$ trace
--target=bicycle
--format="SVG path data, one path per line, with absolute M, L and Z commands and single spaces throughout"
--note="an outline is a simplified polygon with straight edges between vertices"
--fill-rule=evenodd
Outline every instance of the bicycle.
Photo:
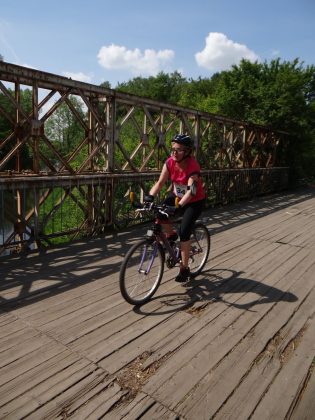
M 161 222 L 161 218 L 168 218 L 174 214 L 174 207 L 163 204 L 161 205 L 144 203 L 142 208 L 138 208 L 135 212 L 150 212 L 154 214 L 153 225 L 147 230 L 146 237 L 140 240 L 131 247 L 125 256 L 121 266 L 119 280 L 121 294 L 126 301 L 133 305 L 140 305 L 149 301 L 157 290 L 161 282 L 163 276 L 165 263 L 168 268 L 172 268 L 179 264 L 181 260 L 180 245 L 177 241 L 169 241 L 162 229 Z M 191 242 L 191 249 L 189 258 L 190 276 L 194 278 L 201 272 L 208 259 L 210 248 L 210 235 L 206 226 L 203 223 L 196 221 L 192 229 Z M 180 219 L 171 221 L 175 224 L 180 224 Z

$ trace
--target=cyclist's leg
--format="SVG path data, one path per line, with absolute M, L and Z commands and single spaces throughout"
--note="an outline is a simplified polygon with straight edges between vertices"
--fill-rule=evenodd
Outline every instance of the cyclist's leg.
M 196 202 L 187 205 L 184 209 L 184 213 L 182 219 L 180 227 L 180 231 L 181 251 L 182 258 L 181 269 L 188 267 L 190 248 L 191 243 L 190 238 L 194 222 L 197 220 L 201 213 L 203 208 L 204 200 Z

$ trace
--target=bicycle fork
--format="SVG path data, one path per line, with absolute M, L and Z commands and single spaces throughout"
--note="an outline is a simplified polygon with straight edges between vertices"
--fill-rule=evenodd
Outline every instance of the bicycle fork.
M 150 272 L 152 266 L 155 258 L 157 254 L 158 244 L 156 243 L 155 242 L 151 256 L 146 269 L 143 269 L 144 262 L 146 261 L 147 251 L 148 253 L 148 248 L 147 244 L 143 246 L 145 247 L 144 248 L 138 270 L 139 273 L 146 275 Z

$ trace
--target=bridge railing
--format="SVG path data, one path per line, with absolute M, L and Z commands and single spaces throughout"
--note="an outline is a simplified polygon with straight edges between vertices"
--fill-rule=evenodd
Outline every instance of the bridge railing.
M 87 235 L 103 233 L 110 227 L 134 222 L 134 214 L 128 202 L 128 191 L 133 188 L 140 197 L 156 179 L 169 152 L 171 139 L 176 132 L 187 132 L 194 139 L 196 155 L 202 167 L 209 205 L 282 189 L 287 185 L 287 169 L 281 165 L 279 153 L 285 145 L 285 133 L 261 126 L 233 120 L 219 116 L 116 91 L 44 72 L 0 62 L 0 246 L 0 254 L 30 247 L 38 247 Z

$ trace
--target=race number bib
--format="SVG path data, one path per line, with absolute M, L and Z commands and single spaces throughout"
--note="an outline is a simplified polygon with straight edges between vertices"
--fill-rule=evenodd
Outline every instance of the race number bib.
M 187 186 L 185 185 L 174 183 L 174 192 L 176 196 L 181 198 L 182 197 L 184 196 L 187 190 Z

